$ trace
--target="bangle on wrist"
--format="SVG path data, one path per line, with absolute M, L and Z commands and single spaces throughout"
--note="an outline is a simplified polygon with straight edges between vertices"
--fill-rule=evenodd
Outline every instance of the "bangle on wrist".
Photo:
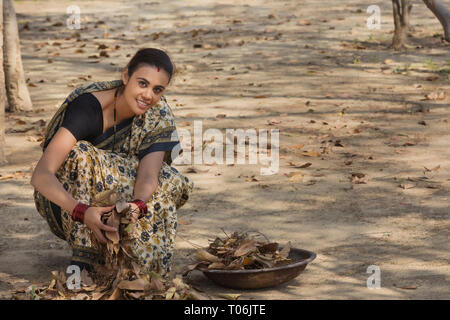
M 148 210 L 146 203 L 143 200 L 137 199 L 133 200 L 132 203 L 136 204 L 138 207 L 140 212 L 139 219 L 146 215 Z
M 72 219 L 75 221 L 79 222 L 84 223 L 84 217 L 86 210 L 91 206 L 79 202 L 75 207 L 72 212 Z

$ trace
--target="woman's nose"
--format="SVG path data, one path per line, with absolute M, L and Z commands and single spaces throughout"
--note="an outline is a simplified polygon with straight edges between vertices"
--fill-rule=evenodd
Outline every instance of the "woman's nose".
M 147 100 L 151 100 L 152 98 L 152 93 L 150 89 L 146 90 L 143 93 L 143 97 Z

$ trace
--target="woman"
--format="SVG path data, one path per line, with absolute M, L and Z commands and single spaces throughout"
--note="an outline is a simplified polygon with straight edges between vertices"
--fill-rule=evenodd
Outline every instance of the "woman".
M 124 69 L 120 80 L 93 83 L 78 88 L 70 94 L 49 123 L 43 145 L 43 154 L 34 171 L 31 183 L 35 189 L 34 197 L 37 210 L 47 221 L 53 233 L 70 244 L 73 250 L 72 263 L 88 269 L 102 260 L 99 248 L 107 241 L 101 231 L 116 231 L 101 222 L 101 215 L 114 207 L 94 207 L 92 202 L 96 194 L 108 190 L 117 190 L 137 214 L 133 217 L 136 224 L 133 245 L 126 250 L 139 264 L 143 272 L 157 272 L 166 277 L 170 273 L 177 223 L 176 210 L 186 202 L 194 184 L 170 165 L 173 148 L 179 145 L 173 114 L 163 95 L 172 77 L 174 70 L 172 62 L 166 53 L 158 49 L 148 48 L 139 50 Z

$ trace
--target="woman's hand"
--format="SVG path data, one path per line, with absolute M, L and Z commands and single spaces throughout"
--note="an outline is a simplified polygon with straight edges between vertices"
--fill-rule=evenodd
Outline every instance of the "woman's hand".
M 140 210 L 138 206 L 134 203 L 129 202 L 127 205 L 131 206 L 132 217 L 131 218 L 133 223 L 136 224 L 140 215 Z
M 111 206 L 109 207 L 89 207 L 86 211 L 84 215 L 84 224 L 91 230 L 98 241 L 102 243 L 106 243 L 107 241 L 100 230 L 114 232 L 118 229 L 111 226 L 108 226 L 102 223 L 101 218 L 102 214 L 111 211 L 115 206 Z

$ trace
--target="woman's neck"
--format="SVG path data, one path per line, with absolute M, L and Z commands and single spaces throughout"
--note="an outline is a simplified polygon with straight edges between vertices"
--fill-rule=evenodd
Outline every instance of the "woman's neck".
M 119 93 L 116 99 L 115 107 L 116 109 L 116 125 L 126 119 L 133 117 L 135 115 L 130 109 L 127 103 L 123 94 L 124 93 Z

